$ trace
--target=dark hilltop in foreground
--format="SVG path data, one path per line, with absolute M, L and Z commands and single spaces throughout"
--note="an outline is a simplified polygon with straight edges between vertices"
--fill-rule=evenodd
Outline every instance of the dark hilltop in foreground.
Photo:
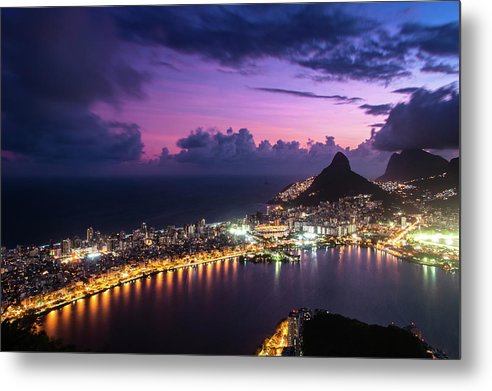
M 273 336 L 265 340 L 256 353 L 260 356 L 309 356 L 328 357 L 395 358 L 444 359 L 448 358 L 444 353 L 431 347 L 425 342 L 419 329 L 413 323 L 403 328 L 392 324 L 386 327 L 378 325 L 371 325 L 323 310 L 310 310 L 306 308 L 291 311 L 288 318 L 279 323 Z
M 352 319 L 347 318 L 340 315 L 320 312 L 316 315 L 309 322 L 305 322 L 302 334 L 303 339 L 302 344 L 304 356 L 347 357 L 396 358 L 421 358 L 432 359 L 433 355 L 428 346 L 412 332 L 394 325 L 387 326 L 371 325 Z

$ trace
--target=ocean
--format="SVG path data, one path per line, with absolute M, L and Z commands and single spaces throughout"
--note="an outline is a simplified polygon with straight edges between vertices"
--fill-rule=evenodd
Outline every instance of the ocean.
M 211 223 L 222 221 L 252 213 L 265 208 L 265 202 L 290 183 L 301 178 L 290 176 L 246 176 L 184 177 L 175 177 L 89 178 L 48 178 L 14 179 L 2 178 L 1 201 L 1 245 L 10 248 L 20 245 L 37 245 L 48 244 L 50 240 L 57 242 L 76 235 L 84 239 L 86 230 L 90 226 L 104 234 L 124 230 L 128 232 L 138 227 L 143 222 L 158 229 L 168 225 L 182 226 L 187 223 L 193 223 L 202 218 Z

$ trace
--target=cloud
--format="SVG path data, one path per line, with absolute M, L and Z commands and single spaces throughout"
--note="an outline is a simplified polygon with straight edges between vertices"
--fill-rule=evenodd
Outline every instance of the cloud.
M 443 57 L 458 57 L 458 23 L 452 23 L 435 26 L 428 26 L 420 24 L 405 24 L 395 32 L 388 31 L 375 20 L 358 14 L 352 14 L 336 4 L 285 4 L 283 5 L 176 7 L 113 7 L 107 11 L 116 19 L 121 39 L 149 46 L 159 45 L 187 54 L 197 55 L 245 75 L 251 74 L 253 64 L 264 58 L 274 58 L 284 60 L 304 68 L 304 76 L 317 81 L 336 80 L 359 80 L 387 84 L 394 80 L 410 76 L 415 63 Z
M 225 65 L 241 65 L 265 56 L 278 57 L 303 56 L 313 49 L 336 45 L 345 37 L 354 37 L 374 26 L 375 22 L 339 11 L 338 7 L 303 5 L 293 4 L 273 7 L 254 6 L 156 7 L 134 7 L 114 8 L 109 10 L 116 18 L 120 27 L 120 34 L 125 39 L 140 43 L 157 44 L 186 53 L 199 54 Z
M 174 158 L 177 162 L 201 164 L 214 164 L 226 162 L 231 163 L 238 162 L 242 163 L 251 159 L 256 152 L 256 146 L 254 142 L 253 137 L 247 129 L 241 129 L 236 133 L 231 130 L 227 130 L 226 134 L 212 129 L 207 131 L 202 128 L 198 128 L 190 133 L 187 137 L 179 139 L 176 145 L 182 149 Z
M 377 116 L 380 115 L 385 115 L 389 113 L 393 105 L 389 104 L 385 104 L 375 105 L 366 104 L 359 106 L 359 107 L 364 110 L 366 114 Z
M 386 84 L 393 80 L 411 75 L 413 68 L 425 71 L 448 71 L 443 65 L 455 63 L 458 57 L 459 31 L 457 23 L 433 26 L 407 24 L 389 32 L 376 20 L 348 12 L 335 4 L 286 4 L 235 6 L 59 8 L 4 9 L 2 15 L 2 150 L 14 159 L 29 158 L 36 162 L 67 162 L 82 166 L 89 162 L 99 163 L 136 161 L 142 156 L 143 146 L 139 124 L 105 121 L 90 110 L 101 101 L 120 109 L 127 99 L 141 99 L 145 97 L 144 88 L 151 76 L 138 67 L 133 53 L 125 52 L 127 46 L 151 48 L 159 46 L 215 62 L 222 72 L 236 72 L 246 75 L 261 72 L 261 59 L 273 58 L 288 62 L 301 68 L 306 76 L 314 80 L 359 80 Z M 199 161 L 241 165 L 241 161 L 264 162 L 296 168 L 296 161 L 303 169 L 314 162 L 321 165 L 332 152 L 342 148 L 329 140 L 303 148 L 299 142 L 279 140 L 273 144 L 262 140 L 257 146 L 248 130 L 219 132 L 200 129 L 180 141 L 178 154 L 163 153 L 161 158 L 169 164 L 194 164 Z M 418 108 L 431 119 L 439 122 L 429 111 L 447 105 L 435 103 L 424 89 L 409 88 L 394 91 L 411 95 L 411 101 L 392 108 L 385 126 L 357 151 L 361 155 L 370 150 L 377 139 L 381 150 L 395 145 L 392 135 L 400 125 L 399 119 L 418 109 L 411 103 L 426 96 L 437 107 Z M 359 98 L 340 95 L 321 95 L 303 91 L 258 87 L 261 91 L 317 99 L 330 99 L 340 104 L 357 102 Z M 362 105 L 368 114 L 384 113 L 384 105 Z M 176 69 L 171 63 L 161 60 L 159 66 Z M 379 158 L 383 152 L 372 152 Z
M 338 152 L 344 152 L 350 159 L 354 170 L 366 176 L 374 178 L 383 173 L 390 153 L 373 149 L 369 138 L 354 149 L 344 148 L 336 143 L 334 137 L 327 136 L 324 142 L 319 142 L 308 140 L 306 147 L 301 146 L 301 142 L 294 140 L 288 141 L 280 139 L 273 144 L 266 140 L 256 143 L 252 133 L 247 129 L 243 128 L 236 132 L 230 128 L 223 132 L 216 129 L 208 129 L 198 128 L 185 137 L 177 141 L 177 145 L 181 150 L 175 154 L 170 154 L 168 148 L 163 148 L 162 153 L 153 163 L 159 165 L 162 171 L 168 173 L 183 173 L 187 172 L 200 173 L 257 175 L 262 174 L 275 174 L 308 176 L 316 174 L 329 164 L 334 155 Z
M 174 65 L 168 62 L 162 61 L 158 60 L 160 61 L 154 61 L 153 64 L 156 65 L 165 67 L 179 72 L 180 70 Z
M 454 83 L 451 85 L 445 86 L 434 91 L 430 91 L 422 88 L 414 91 L 408 102 L 398 104 L 391 110 L 384 126 L 374 136 L 373 144 L 376 149 L 391 151 L 416 148 L 420 149 L 427 148 L 442 149 L 459 147 L 459 93 Z
M 459 56 L 459 26 L 457 22 L 454 22 L 435 26 L 428 26 L 416 23 L 409 23 L 402 26 L 400 30 L 400 34 L 403 39 L 403 45 L 409 48 L 415 48 L 426 54 L 441 56 Z
M 417 87 L 405 87 L 407 88 L 402 88 L 391 91 L 392 93 L 407 94 L 411 94 L 415 92 L 420 89 Z
M 338 95 L 320 95 L 310 92 L 299 91 L 295 90 L 291 90 L 276 88 L 255 87 L 254 90 L 280 94 L 284 94 L 302 97 L 333 100 L 341 104 L 346 104 L 359 102 L 364 99 L 357 97 L 350 97 Z
M 367 126 L 371 127 L 382 127 L 386 124 L 384 123 L 374 123 Z
M 119 108 L 124 99 L 140 99 L 144 97 L 143 86 L 149 79 L 149 75 L 136 69 L 123 60 L 110 20 L 101 17 L 95 18 L 90 8 L 26 8 L 22 9 L 5 9 L 2 13 L 2 150 L 8 151 L 16 156 L 25 156 L 35 162 L 65 162 L 79 165 L 114 162 L 134 161 L 140 158 L 143 148 L 139 126 L 131 123 L 105 121 L 91 112 L 91 106 L 98 102 L 105 102 Z
M 444 63 L 438 63 L 428 62 L 420 69 L 422 72 L 431 73 L 457 74 L 459 73 L 459 70 L 455 67 L 451 65 Z
M 370 39 L 360 38 L 353 42 L 349 41 L 331 50 L 321 52 L 299 61 L 298 64 L 317 72 L 312 78 L 316 81 L 333 81 L 358 80 L 372 82 L 380 82 L 387 84 L 394 80 L 410 76 L 411 72 L 406 66 L 404 59 L 406 53 L 397 51 L 377 39 Z

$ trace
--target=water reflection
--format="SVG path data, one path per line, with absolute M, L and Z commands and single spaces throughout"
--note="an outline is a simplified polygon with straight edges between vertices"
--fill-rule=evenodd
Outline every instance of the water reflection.
M 44 329 L 48 335 L 57 335 L 58 333 L 58 328 L 60 324 L 60 320 L 58 319 L 60 311 L 61 310 L 53 310 L 48 313 L 44 319 Z
M 143 282 L 141 282 L 146 280 L 144 279 L 138 279 L 133 282 L 133 288 L 135 293 L 134 297 L 136 301 L 139 301 L 141 291 Z
M 103 319 L 109 316 L 110 305 L 111 297 L 110 292 L 111 291 L 107 290 L 102 293 L 103 294 L 98 295 L 101 299 L 101 316 Z
M 157 292 L 161 291 L 164 279 L 164 274 L 165 273 L 161 272 L 157 274 L 154 280 L 155 280 L 156 284 L 156 290 Z
M 193 283 L 194 269 L 191 268 L 187 270 L 187 292 L 189 296 L 192 292 L 193 287 Z
M 262 339 L 290 309 L 302 307 L 322 308 L 367 322 L 386 325 L 393 321 L 402 326 L 413 320 L 423 332 L 427 340 L 451 354 L 458 352 L 459 321 L 459 278 L 441 270 L 400 261 L 396 258 L 371 249 L 339 247 L 315 251 L 303 250 L 300 264 L 242 264 L 236 259 L 191 269 L 156 274 L 149 279 L 123 285 L 51 312 L 41 319 L 42 326 L 49 335 L 74 344 L 83 349 L 95 349 L 107 345 L 109 350 L 145 352 L 240 354 L 252 354 Z
M 166 275 L 165 282 L 165 296 L 166 300 L 170 300 L 172 297 L 174 292 L 173 289 L 174 276 L 174 272 L 169 271 L 164 274 Z
M 423 276 L 424 284 L 427 285 L 428 281 L 429 267 L 426 265 L 424 265 L 422 266 L 423 270 Z
M 177 276 L 176 279 L 176 287 L 178 291 L 177 294 L 182 294 L 184 286 L 183 285 L 183 277 L 184 269 L 180 268 L 175 272 Z
M 281 271 L 282 263 L 280 262 L 275 262 L 275 288 L 278 288 L 279 283 L 280 271 Z

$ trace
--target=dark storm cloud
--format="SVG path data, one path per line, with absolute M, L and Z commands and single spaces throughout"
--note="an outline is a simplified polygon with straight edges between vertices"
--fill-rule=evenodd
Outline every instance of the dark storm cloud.
M 25 155 L 35 161 L 64 161 L 76 163 L 115 162 L 140 159 L 143 147 L 138 125 L 104 121 L 90 111 L 91 104 L 105 102 L 115 106 L 120 105 L 122 97 L 139 98 L 144 96 L 142 86 L 150 77 L 127 64 L 118 54 L 118 42 L 115 38 L 110 21 L 100 15 L 95 18 L 90 9 L 78 8 L 51 8 L 29 9 L 2 9 L 2 149 L 20 156 Z
M 424 89 L 420 89 L 414 92 L 408 102 L 397 104 L 391 111 L 383 128 L 374 135 L 374 147 L 381 150 L 392 151 L 407 149 L 417 149 L 429 148 L 442 149 L 459 147 L 459 94 L 454 84 L 431 91 Z
M 200 172 L 238 174 L 249 174 L 268 173 L 285 174 L 286 172 L 305 175 L 313 175 L 328 165 L 333 157 L 338 152 L 344 152 L 351 161 L 354 170 L 369 177 L 376 177 L 383 173 L 389 153 L 372 148 L 372 140 L 368 139 L 362 143 L 355 149 L 344 148 L 336 143 L 334 137 L 327 136 L 324 142 L 316 142 L 309 139 L 306 147 L 302 147 L 300 142 L 295 140 L 287 141 L 281 139 L 272 144 L 267 139 L 256 144 L 252 133 L 247 129 L 243 128 L 236 132 L 229 128 L 225 132 L 209 129 L 198 128 L 182 139 L 178 140 L 177 145 L 181 150 L 175 154 L 170 154 L 168 148 L 163 148 L 161 155 L 156 160 L 164 172 L 182 173 L 189 169 L 193 172 Z
M 165 7 L 114 8 L 110 10 L 118 20 L 122 37 L 135 42 L 161 45 L 187 53 L 199 53 L 224 65 L 237 65 L 266 56 L 277 57 L 285 57 L 306 55 L 313 50 L 323 50 L 339 43 L 346 37 L 355 37 L 373 27 L 375 23 L 366 19 L 349 15 L 329 6 L 324 7 L 293 4 L 279 7 L 247 6 Z
M 386 124 L 384 123 L 374 123 L 367 126 L 371 127 L 382 127 Z
M 349 41 L 333 50 L 318 54 L 305 61 L 299 62 L 304 66 L 321 72 L 323 74 L 317 77 L 318 80 L 339 80 L 350 79 L 370 81 L 384 81 L 386 84 L 393 80 L 411 75 L 407 62 L 412 56 L 413 51 L 418 50 L 418 59 L 430 62 L 443 56 L 457 58 L 459 49 L 459 30 L 457 22 L 438 26 L 428 26 L 417 24 L 405 24 L 401 29 L 399 34 L 393 35 L 382 29 L 367 31 L 367 35 L 353 42 Z
M 393 105 L 389 104 L 385 104 L 375 105 L 366 104 L 359 106 L 359 107 L 364 110 L 366 114 L 377 116 L 380 115 L 385 115 L 389 113 Z
M 360 38 L 353 42 L 349 40 L 342 45 L 340 45 L 330 50 L 325 50 L 298 61 L 298 64 L 317 72 L 312 78 L 317 81 L 325 81 L 336 80 L 340 81 L 349 80 L 373 81 L 380 82 L 387 84 L 395 79 L 410 76 L 411 72 L 407 69 L 404 60 L 405 53 L 388 46 L 383 43 L 380 39 L 389 39 L 384 33 L 382 38 L 376 38 L 372 39 L 364 38 Z M 377 35 L 374 37 L 381 37 L 381 35 Z M 372 33 L 367 30 L 367 34 Z
M 444 56 L 458 56 L 459 38 L 458 23 L 452 23 L 435 26 L 428 26 L 420 24 L 404 24 L 397 33 L 389 33 L 375 20 L 346 12 L 336 4 L 288 4 L 280 6 L 263 5 L 249 6 L 160 7 L 138 7 L 112 8 L 108 10 L 117 20 L 120 35 L 123 39 L 147 45 L 161 45 L 187 54 L 197 54 L 226 66 L 247 71 L 256 60 L 269 57 L 283 59 L 302 66 L 309 72 L 307 76 L 319 81 L 330 80 L 356 80 L 380 82 L 387 84 L 393 80 L 411 75 L 408 58 L 415 59 L 415 50 L 421 62 Z
M 356 103 L 364 99 L 357 97 L 350 97 L 338 95 L 320 95 L 310 92 L 283 89 L 277 88 L 256 87 L 251 89 L 260 91 L 280 94 L 284 94 L 302 97 L 320 99 L 324 99 L 333 100 L 337 102 L 343 104 Z
M 456 22 L 446 24 L 437 26 L 428 26 L 416 23 L 406 24 L 401 27 L 400 34 L 404 41 L 405 46 L 412 48 L 416 48 L 421 51 L 430 55 L 447 56 L 458 56 L 459 52 L 459 24 Z
M 448 64 L 444 63 L 436 63 L 428 62 L 420 69 L 422 72 L 431 73 L 455 74 L 458 74 L 459 72 L 457 68 Z
M 245 70 L 256 60 L 269 57 L 283 59 L 299 65 L 314 73 L 307 75 L 315 80 L 358 80 L 388 83 L 393 80 L 411 75 L 405 60 L 415 49 L 422 52 L 421 56 L 436 56 L 452 54 L 452 48 L 457 46 L 454 25 L 429 27 L 421 25 L 404 25 L 399 34 L 391 34 L 380 27 L 377 21 L 343 12 L 336 4 L 314 5 L 301 5 L 292 4 L 279 7 L 245 6 L 114 8 L 110 10 L 118 22 L 120 35 L 123 39 L 148 45 L 161 45 L 187 54 L 198 54 L 226 66 Z M 445 40 L 440 48 L 439 40 Z

